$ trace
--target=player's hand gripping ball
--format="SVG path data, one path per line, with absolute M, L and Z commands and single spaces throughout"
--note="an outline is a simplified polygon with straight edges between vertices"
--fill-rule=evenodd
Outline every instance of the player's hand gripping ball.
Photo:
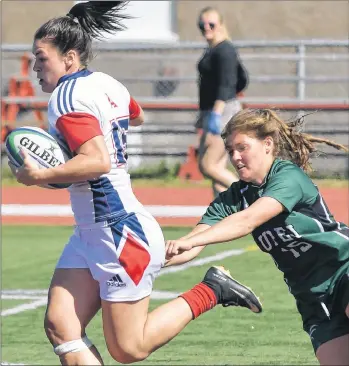
M 14 130 L 9 134 L 5 142 L 5 146 L 11 169 L 19 181 L 27 185 L 33 185 L 29 183 L 35 180 L 35 175 L 39 169 L 45 169 L 55 167 L 64 163 L 71 158 L 68 152 L 61 148 L 57 141 L 49 134 L 41 128 L 26 126 Z M 61 184 L 52 184 L 39 185 L 44 188 L 57 189 L 68 188 L 71 184 L 67 183 Z

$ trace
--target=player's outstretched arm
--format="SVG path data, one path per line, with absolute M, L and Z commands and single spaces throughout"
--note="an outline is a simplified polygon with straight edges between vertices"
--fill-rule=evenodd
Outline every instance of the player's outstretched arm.
M 200 246 L 198 247 L 192 249 L 192 250 L 181 253 L 183 254 L 173 256 L 173 257 L 166 261 L 164 266 L 166 267 L 176 265 L 180 265 L 190 261 L 199 255 L 199 253 L 206 247 L 204 246 Z M 181 238 L 181 239 L 185 239 L 204 231 L 210 228 L 210 226 L 205 224 L 199 224 L 189 233 Z
M 233 214 L 223 219 L 219 222 L 203 232 L 200 232 L 186 239 L 172 240 L 167 241 L 166 246 L 166 257 L 168 260 L 173 257 L 181 254 L 194 248 L 211 244 L 226 242 L 243 237 L 251 233 L 256 228 L 281 213 L 284 209 L 283 205 L 275 199 L 270 197 L 262 197 L 255 202 L 245 210 Z

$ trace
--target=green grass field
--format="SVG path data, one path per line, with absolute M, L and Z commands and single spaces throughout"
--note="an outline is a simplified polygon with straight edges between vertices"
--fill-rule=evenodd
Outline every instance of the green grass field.
M 199 257 L 208 257 L 226 250 L 248 248 L 246 252 L 212 263 L 226 266 L 237 279 L 253 288 L 263 302 L 264 312 L 257 316 L 246 309 L 217 307 L 194 321 L 176 338 L 141 363 L 145 365 L 233 365 L 272 364 L 306 365 L 317 364 L 308 336 L 303 332 L 300 318 L 296 310 L 293 298 L 289 293 L 280 273 L 269 256 L 257 250 L 251 250 L 252 238 L 247 238 L 233 243 L 217 245 L 206 248 Z M 44 290 L 48 287 L 56 261 L 72 229 L 63 227 L 2 226 L 2 291 L 19 289 L 34 290 Z M 2 361 L 35 365 L 56 365 L 58 360 L 45 336 L 43 328 L 44 305 L 32 310 L 28 310 L 2 317 Z M 183 292 L 201 280 L 210 263 L 199 266 L 192 267 L 176 273 L 169 273 L 159 277 L 155 283 L 155 290 Z M 108 354 L 103 337 L 100 313 L 89 325 L 87 333 L 99 349 L 107 365 L 117 364 Z M 35 301 L 26 299 L 2 299 L 2 312 Z M 176 228 L 164 228 L 166 239 L 177 238 L 185 234 L 188 229 Z M 152 300 L 152 309 L 163 302 Z

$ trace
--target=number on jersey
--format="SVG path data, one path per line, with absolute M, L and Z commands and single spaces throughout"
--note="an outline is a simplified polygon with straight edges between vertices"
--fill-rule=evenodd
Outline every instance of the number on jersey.
M 113 129 L 112 133 L 114 145 L 116 152 L 116 165 L 119 166 L 126 164 L 128 158 L 126 149 L 127 147 L 127 135 L 129 124 L 129 118 L 124 118 L 117 120 L 112 119 L 111 124 Z

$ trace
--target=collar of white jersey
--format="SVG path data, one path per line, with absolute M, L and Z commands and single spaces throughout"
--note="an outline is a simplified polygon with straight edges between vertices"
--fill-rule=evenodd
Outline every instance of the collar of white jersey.
M 57 86 L 66 81 L 66 80 L 70 80 L 79 78 L 80 77 L 84 77 L 88 76 L 93 73 L 91 71 L 87 69 L 83 69 L 83 70 L 78 71 L 74 73 L 65 75 L 60 78 L 57 84 Z

